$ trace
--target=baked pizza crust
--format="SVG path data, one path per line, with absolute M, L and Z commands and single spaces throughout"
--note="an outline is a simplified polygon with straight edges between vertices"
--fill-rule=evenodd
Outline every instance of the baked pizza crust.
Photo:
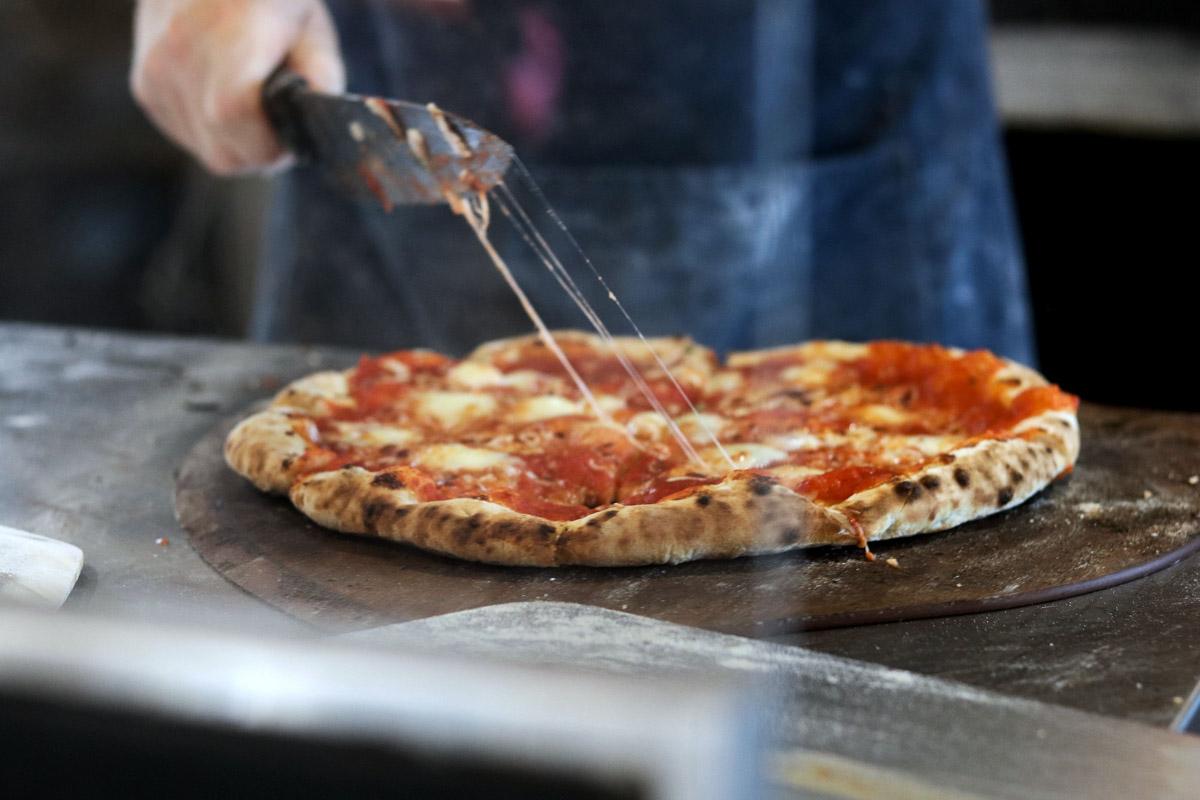
M 1079 427 L 1074 413 L 1050 410 L 1020 422 L 1013 431 L 1022 438 L 980 440 L 946 453 L 918 471 L 860 492 L 835 505 L 819 504 L 764 476 L 739 474 L 679 498 L 641 505 L 614 505 L 578 519 L 556 522 L 483 500 L 462 498 L 423 503 L 386 470 L 372 471 L 353 466 L 300 477 L 297 467 L 308 445 L 296 426 L 314 424 L 307 417 L 349 402 L 348 372 L 319 372 L 288 385 L 269 406 L 238 424 L 226 439 L 225 456 L 229 465 L 263 491 L 288 494 L 295 507 L 319 524 L 344 533 L 382 537 L 462 559 L 512 566 L 632 566 L 769 554 L 822 545 L 852 545 L 944 530 L 1021 504 L 1073 467 L 1080 448 Z M 807 357 L 852 358 L 864 346 L 840 342 L 824 342 L 729 355 L 730 367 L 801 351 Z M 700 380 L 711 365 L 710 351 L 685 339 L 652 340 L 672 370 L 694 368 Z M 1048 385 L 1039 373 L 1008 360 L 994 378 L 1009 398 L 1032 386 Z M 467 360 L 491 361 L 509 347 L 535 341 L 534 337 L 520 337 L 481 345 Z
M 868 489 L 830 507 L 822 506 L 763 476 L 738 477 L 705 487 L 686 497 L 647 505 L 614 506 L 574 521 L 554 522 L 481 500 L 457 499 L 420 504 L 409 491 L 396 487 L 387 472 L 372 472 L 355 467 L 314 474 L 295 484 L 289 495 L 295 506 L 317 523 L 345 533 L 373 535 L 468 560 L 505 565 L 546 566 L 612 566 L 658 564 L 779 553 L 813 546 L 856 544 L 859 537 L 849 517 L 855 518 L 869 542 L 947 529 L 1023 503 L 1074 463 L 1079 447 L 1078 427 L 1072 414 L 1050 411 L 1026 422 L 1039 433 L 1032 439 L 985 440 L 948 453 L 938 462 L 908 476 Z

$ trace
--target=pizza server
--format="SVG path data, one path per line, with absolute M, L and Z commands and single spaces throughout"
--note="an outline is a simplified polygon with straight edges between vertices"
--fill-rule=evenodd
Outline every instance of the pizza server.
M 514 156 L 510 145 L 468 120 L 429 105 L 350 94 L 333 95 L 312 90 L 301 76 L 281 66 L 263 85 L 263 106 L 282 142 L 302 161 L 317 167 L 335 186 L 355 196 L 372 198 L 388 210 L 394 205 L 443 203 L 446 190 L 459 195 L 487 190 L 499 182 Z

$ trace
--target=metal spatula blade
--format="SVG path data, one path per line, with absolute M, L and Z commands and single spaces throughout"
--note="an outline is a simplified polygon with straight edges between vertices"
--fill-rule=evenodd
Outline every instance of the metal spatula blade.
M 349 94 L 335 95 L 313 91 L 302 77 L 281 67 L 263 86 L 263 107 L 283 142 L 302 160 L 322 168 L 337 186 L 357 197 L 372 197 L 386 208 L 399 204 L 429 204 L 445 202 L 446 190 L 458 194 L 486 191 L 499 182 L 514 156 L 510 145 L 466 118 L 440 111 L 450 136 L 427 106 L 409 102 Z

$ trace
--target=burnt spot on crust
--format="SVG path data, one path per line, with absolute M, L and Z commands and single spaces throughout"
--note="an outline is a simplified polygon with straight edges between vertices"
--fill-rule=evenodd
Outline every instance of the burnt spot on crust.
M 749 486 L 752 493 L 758 496 L 764 496 L 771 493 L 774 482 L 770 477 L 756 475 L 749 479 Z
M 499 522 L 496 526 L 496 537 L 499 539 L 514 542 L 521 540 L 521 534 L 528 530 L 527 526 L 514 519 L 506 519 Z
M 394 508 L 394 515 L 396 518 L 400 518 L 404 516 L 409 512 L 410 508 L 406 506 Z
M 912 481 L 904 480 L 894 485 L 893 490 L 897 496 L 906 502 L 910 502 L 918 498 L 921 494 L 921 489 L 919 485 Z
M 372 486 L 377 486 L 389 489 L 400 489 L 406 486 L 395 474 L 384 472 L 375 476 L 371 483 Z
M 281 468 L 286 471 L 290 469 L 294 462 L 292 457 L 285 457 L 280 463 Z
M 386 504 L 379 502 L 369 502 L 363 505 L 362 516 L 363 526 L 370 532 L 375 532 L 376 525 L 381 515 L 386 511 Z
M 478 528 L 481 524 L 482 519 L 480 514 L 476 513 L 471 515 L 464 520 L 463 524 L 467 529 L 472 530 Z
M 1008 386 L 1018 386 L 1022 384 L 1022 379 L 1018 377 L 1008 377 L 1000 380 L 1000 384 L 1001 383 Z
M 948 464 L 952 463 L 956 460 L 956 456 L 951 453 L 944 453 L 939 456 L 939 461 L 944 464 Z
M 550 541 L 553 537 L 556 530 L 556 526 L 549 524 L 540 524 L 536 526 L 535 535 L 544 542 Z
M 1024 475 L 1020 472 L 1016 470 L 1010 468 L 1009 473 L 1010 483 L 1014 485 L 1020 484 L 1024 479 Z
M 619 514 L 619 509 L 613 508 L 615 509 L 610 509 L 604 513 L 604 519 L 611 519 Z
M 695 501 L 697 505 L 701 507 L 707 507 L 711 502 L 711 496 L 705 493 L 700 493 L 696 495 Z
M 1004 506 L 1012 501 L 1014 494 L 1012 488 L 1007 486 L 1000 489 L 997 496 L 997 502 L 998 506 Z
M 956 483 L 961 487 L 966 488 L 971 484 L 969 472 L 961 467 L 954 469 L 953 477 Z
M 777 538 L 780 545 L 790 545 L 798 543 L 801 537 L 801 531 L 799 527 L 787 527 L 782 530 Z
M 941 487 L 941 481 L 937 476 L 931 475 L 924 475 L 919 482 L 923 488 L 931 492 L 935 491 Z

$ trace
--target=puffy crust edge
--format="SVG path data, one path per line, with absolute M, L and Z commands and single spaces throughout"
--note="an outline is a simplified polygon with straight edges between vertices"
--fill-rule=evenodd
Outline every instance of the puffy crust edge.
M 876 541 L 944 530 L 1022 504 L 1074 465 L 1080 448 L 1078 420 L 1072 412 L 1048 411 L 1025 420 L 1016 428 L 1017 433 L 1025 432 L 1030 438 L 984 440 L 952 451 L 939 461 L 909 475 L 858 493 L 833 508 L 858 520 L 869 540 Z
M 303 424 L 303 418 L 298 422 L 295 409 L 279 406 L 271 406 L 244 419 L 231 430 L 224 443 L 224 457 L 227 464 L 238 473 L 249 480 L 262 491 L 286 494 L 297 476 L 298 461 L 309 447 L 307 440 L 296 431 L 297 424 Z
M 392 488 L 382 476 L 356 467 L 312 475 L 295 485 L 290 494 L 293 504 L 317 523 L 347 533 L 376 535 L 455 557 L 494 564 L 534 566 L 631 566 L 781 552 L 818 543 L 854 543 L 845 519 L 835 510 L 823 508 L 768 479 L 732 479 L 681 498 L 655 504 L 611 507 L 577 520 L 558 522 L 517 512 L 490 502 L 464 498 L 418 504 L 408 490 Z

